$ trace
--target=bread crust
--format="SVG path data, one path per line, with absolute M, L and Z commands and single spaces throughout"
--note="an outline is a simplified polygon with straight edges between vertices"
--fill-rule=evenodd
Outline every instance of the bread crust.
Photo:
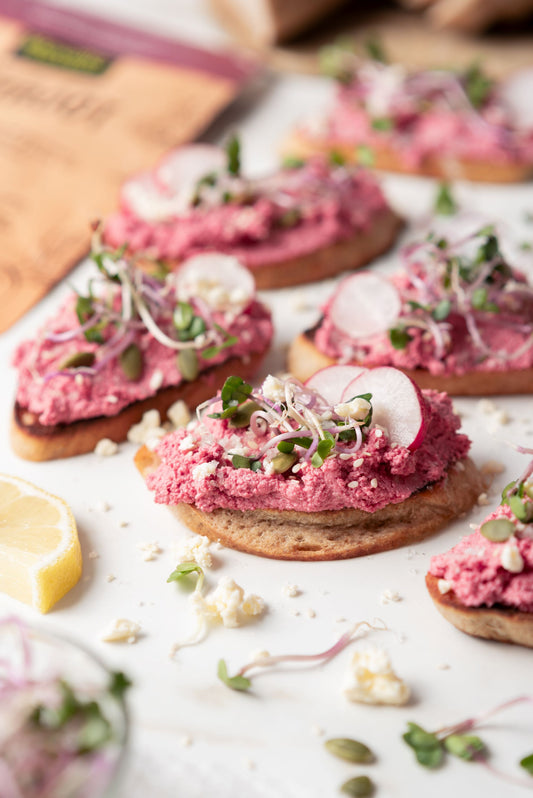
M 439 178 L 445 180 L 466 180 L 475 182 L 506 183 L 524 182 L 533 176 L 533 163 L 528 164 L 512 162 L 506 163 L 478 160 L 470 161 L 466 160 L 433 156 L 426 156 L 417 167 L 412 167 L 405 164 L 398 153 L 393 148 L 385 146 L 378 147 L 372 146 L 374 158 L 373 167 L 380 170 Z M 330 139 L 309 138 L 300 132 L 294 132 L 286 141 L 283 147 L 284 154 L 306 158 L 321 153 L 337 152 L 349 163 L 357 163 L 357 146 Z
M 525 612 L 502 606 L 490 607 L 467 607 L 460 603 L 452 589 L 443 595 L 438 588 L 438 578 L 428 573 L 426 577 L 426 586 L 435 605 L 442 616 L 462 632 L 478 637 L 516 644 L 533 648 L 533 613 Z
M 12 447 L 16 454 L 27 460 L 40 461 L 65 458 L 93 451 L 99 440 L 108 438 L 118 443 L 125 440 L 130 427 L 140 421 L 144 413 L 151 409 L 157 409 L 164 420 L 167 411 L 174 402 L 182 399 L 192 410 L 204 400 L 209 399 L 228 376 L 237 375 L 247 379 L 257 371 L 267 349 L 260 353 L 251 355 L 247 361 L 234 357 L 201 373 L 195 381 L 161 389 L 153 396 L 130 404 L 114 416 L 101 416 L 53 426 L 45 426 L 36 421 L 33 415 L 16 403 L 12 417 L 10 437 Z
M 170 506 L 171 511 L 192 530 L 224 545 L 243 552 L 280 560 L 319 561 L 353 558 L 413 544 L 431 535 L 453 519 L 471 508 L 484 488 L 483 480 L 472 461 L 466 458 L 459 467 L 452 467 L 441 482 L 428 486 L 401 503 L 391 504 L 373 513 L 355 509 L 309 513 L 297 511 L 262 510 L 246 511 L 218 509 L 208 513 L 185 503 Z M 158 455 L 143 446 L 135 455 L 135 464 L 144 478 L 156 468 L 159 462 Z
M 484 396 L 533 393 L 533 369 L 497 371 L 474 371 L 464 374 L 456 374 L 434 375 L 423 369 L 402 369 L 401 370 L 415 382 L 422 389 L 430 388 L 458 396 Z M 289 348 L 287 365 L 288 371 L 303 382 L 320 369 L 334 364 L 338 361 L 319 351 L 313 342 L 313 330 L 309 330 L 296 337 Z M 352 365 L 364 366 L 366 364 L 353 361 Z

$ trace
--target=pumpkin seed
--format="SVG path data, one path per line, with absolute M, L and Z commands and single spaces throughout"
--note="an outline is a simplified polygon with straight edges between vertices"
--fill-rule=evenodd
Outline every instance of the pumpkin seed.
M 127 379 L 131 381 L 137 381 L 141 376 L 143 368 L 143 358 L 140 349 L 136 344 L 132 343 L 121 352 L 119 356 L 120 365 Z
M 324 745 L 330 753 L 340 758 L 353 763 L 369 763 L 374 761 L 374 756 L 371 750 L 364 744 L 358 741 L 348 738 L 336 738 L 325 741 Z
M 295 464 L 298 459 L 297 455 L 293 453 L 285 453 L 281 452 L 272 459 L 272 463 L 273 471 L 280 474 L 287 471 Z
M 232 416 L 229 422 L 231 427 L 242 428 L 249 426 L 251 417 L 253 413 L 261 409 L 260 405 L 255 402 L 250 401 L 240 406 Z
M 515 525 L 509 519 L 503 518 L 489 520 L 480 526 L 480 532 L 484 537 L 493 542 L 504 542 L 515 533 Z
M 192 349 L 184 349 L 179 352 L 176 357 L 176 361 L 178 369 L 184 380 L 189 381 L 195 380 L 199 373 L 198 358 L 196 351 Z
M 341 787 L 341 792 L 345 793 L 353 798 L 364 798 L 367 796 L 371 796 L 374 792 L 374 785 L 370 778 L 366 776 L 357 776 L 359 777 L 354 777 L 346 781 Z
M 80 351 L 69 356 L 61 363 L 60 368 L 62 370 L 71 368 L 88 367 L 92 366 L 95 360 L 95 353 L 86 351 Z

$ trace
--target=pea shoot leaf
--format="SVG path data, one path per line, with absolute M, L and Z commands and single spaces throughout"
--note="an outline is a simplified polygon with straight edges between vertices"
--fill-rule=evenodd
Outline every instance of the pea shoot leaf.
M 251 680 L 241 675 L 237 675 L 233 677 L 229 677 L 226 663 L 224 659 L 220 659 L 218 663 L 217 675 L 220 680 L 229 687 L 234 690 L 241 691 L 247 691 L 251 686 Z

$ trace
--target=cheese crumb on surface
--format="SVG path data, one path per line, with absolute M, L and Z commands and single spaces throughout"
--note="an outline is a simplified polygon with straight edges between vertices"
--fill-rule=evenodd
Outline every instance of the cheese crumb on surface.
M 136 547 L 142 552 L 144 561 L 151 561 L 157 558 L 157 556 L 163 551 L 156 540 L 151 542 L 141 542 L 136 544 Z
M 114 574 L 110 573 L 106 576 L 106 581 L 109 583 L 116 580 L 116 576 Z
M 371 647 L 354 653 L 343 686 L 343 692 L 349 700 L 362 703 L 402 705 L 406 704 L 410 695 L 410 691 L 408 687 L 393 671 L 389 657 L 385 651 L 378 648 Z
M 500 561 L 503 568 L 509 572 L 514 573 L 521 573 L 524 568 L 524 561 L 516 545 L 516 541 L 509 540 L 502 549 Z
M 164 375 L 161 369 L 155 369 L 152 374 L 149 380 L 149 384 L 150 390 L 154 391 L 154 392 L 159 390 L 163 383 Z
M 283 381 L 272 375 L 268 375 L 263 384 L 261 390 L 264 397 L 275 402 L 285 402 L 285 389 Z
M 134 643 L 137 641 L 141 628 L 139 624 L 126 618 L 119 618 L 112 621 L 106 630 L 101 634 L 100 639 L 105 642 L 119 642 Z
M 227 576 L 221 578 L 216 588 L 212 592 L 205 596 L 195 591 L 190 598 L 194 610 L 202 619 L 222 622 L 225 627 L 234 628 L 242 625 L 247 619 L 262 614 L 265 608 L 265 604 L 262 598 L 254 594 L 245 595 L 243 588 L 236 583 L 232 578 Z
M 108 438 L 102 438 L 96 445 L 94 451 L 95 454 L 102 457 L 107 457 L 115 455 L 118 451 L 118 444 L 114 441 Z
M 439 579 L 437 583 L 437 585 L 439 592 L 443 595 L 447 593 L 452 589 L 452 584 L 448 581 L 443 579 Z
M 482 464 L 480 470 L 483 475 L 492 476 L 501 474 L 505 469 L 504 464 L 498 461 L 494 460 L 489 460 Z
M 403 600 L 401 595 L 396 591 L 391 589 L 387 589 L 382 592 L 380 599 L 380 604 L 385 605 L 391 603 L 395 603 L 399 602 Z
M 334 406 L 334 410 L 336 414 L 344 418 L 352 418 L 356 420 L 364 420 L 368 414 L 371 408 L 371 404 L 366 400 L 357 396 L 349 402 L 344 403 L 340 403 Z
M 191 419 L 191 414 L 187 405 L 183 400 L 178 400 L 169 407 L 166 415 L 175 428 L 186 426 Z
M 178 564 L 189 562 L 194 562 L 206 569 L 211 568 L 213 564 L 213 560 L 211 552 L 211 540 L 206 536 L 196 535 L 196 536 L 188 538 L 178 543 L 173 549 L 173 553 L 177 560 Z
M 497 409 L 495 403 L 488 399 L 481 399 L 477 404 L 477 409 L 479 413 L 488 414 L 493 414 Z
M 180 746 L 185 747 L 189 747 L 191 746 L 193 741 L 191 736 L 186 734 L 187 735 L 183 735 L 179 738 L 179 742 Z
M 289 583 L 286 583 L 281 590 L 282 594 L 286 597 L 295 597 L 301 594 L 301 591 L 298 585 Z
M 178 445 L 179 451 L 188 451 L 194 448 L 196 444 L 194 438 L 190 435 L 186 435 L 180 442 Z
M 311 733 L 316 736 L 321 736 L 325 734 L 324 729 L 317 724 L 312 724 L 310 728 Z
M 108 512 L 111 508 L 111 506 L 107 501 L 103 500 L 99 500 L 95 505 L 94 509 L 99 512 Z
M 212 461 L 201 463 L 193 467 L 191 472 L 194 480 L 197 481 L 204 479 L 214 474 L 218 466 L 218 461 L 212 459 Z
M 153 409 L 144 413 L 140 422 L 134 425 L 129 429 L 127 437 L 129 442 L 141 445 L 146 445 L 151 444 L 160 439 L 166 432 L 161 425 L 161 418 L 158 410 Z
M 312 619 L 316 617 L 316 611 L 311 608 L 308 608 L 306 611 L 307 617 L 308 617 Z
M 477 501 L 478 506 L 486 506 L 490 504 L 490 501 L 486 492 L 483 492 L 478 496 Z
M 95 559 L 99 558 L 100 555 L 95 550 L 91 550 L 88 555 L 89 559 Z

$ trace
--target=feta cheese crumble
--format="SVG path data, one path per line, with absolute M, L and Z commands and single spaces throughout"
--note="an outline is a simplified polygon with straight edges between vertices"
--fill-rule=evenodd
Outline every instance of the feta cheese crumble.
M 190 599 L 191 603 L 196 614 L 203 619 L 222 623 L 226 628 L 233 628 L 241 626 L 247 619 L 262 614 L 265 608 L 265 604 L 262 598 L 254 594 L 245 595 L 243 588 L 236 583 L 232 578 L 227 576 L 221 578 L 216 588 L 210 593 L 205 596 L 195 590 Z
M 97 456 L 106 457 L 115 455 L 118 451 L 118 444 L 114 441 L 108 438 L 103 438 L 97 443 L 95 447 L 94 452 Z
M 167 417 L 175 428 L 184 427 L 191 421 L 191 415 L 188 406 L 183 400 L 178 400 L 167 409 Z
M 516 541 L 510 539 L 503 547 L 500 560 L 502 567 L 509 572 L 514 573 L 521 573 L 524 568 L 524 561 L 516 545 Z
M 281 593 L 286 597 L 297 597 L 301 592 L 300 588 L 296 584 L 286 583 L 282 588 Z
M 180 542 L 174 547 L 173 552 L 179 564 L 187 562 L 195 562 L 204 569 L 212 568 L 213 562 L 212 554 L 210 549 L 211 545 L 210 539 L 206 536 L 197 535 L 194 537 L 190 537 Z
M 137 548 L 142 552 L 144 561 L 152 561 L 163 551 L 156 540 L 152 542 L 143 542 L 137 543 Z
M 408 687 L 393 671 L 390 660 L 386 652 L 378 648 L 371 647 L 354 653 L 343 686 L 343 692 L 350 701 L 375 704 L 405 705 L 411 693 Z
M 136 642 L 141 629 L 140 624 L 125 618 L 119 618 L 112 621 L 107 628 L 101 635 L 100 639 L 105 642 L 126 642 L 131 644 Z
M 158 410 L 153 409 L 144 413 L 140 422 L 132 426 L 128 432 L 127 438 L 129 442 L 140 445 L 152 446 L 158 440 L 166 434 L 166 432 L 161 425 L 161 418 Z
M 396 591 L 391 589 L 387 589 L 382 592 L 380 599 L 380 604 L 385 605 L 391 603 L 396 603 L 402 601 L 402 596 Z
M 201 463 L 193 467 L 191 472 L 194 480 L 197 481 L 204 479 L 214 474 L 218 466 L 218 461 L 212 459 L 212 461 Z

